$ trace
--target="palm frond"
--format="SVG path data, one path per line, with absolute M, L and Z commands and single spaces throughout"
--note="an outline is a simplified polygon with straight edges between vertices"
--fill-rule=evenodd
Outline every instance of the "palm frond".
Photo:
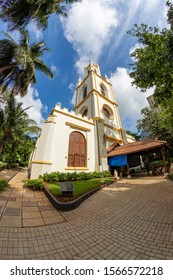
M 40 71 L 42 72 L 50 78 L 52 79 L 53 77 L 53 73 L 49 67 L 42 61 L 38 59 L 36 60 L 35 61 L 35 68 Z
M 9 39 L 0 40 L 0 83 L 3 87 L 3 90 L 10 86 L 12 87 L 13 94 L 19 94 L 23 97 L 27 92 L 28 88 L 30 84 L 35 84 L 36 82 L 35 69 L 41 71 L 45 74 L 50 78 L 53 78 L 53 74 L 50 68 L 39 58 L 43 56 L 45 51 L 50 50 L 46 46 L 44 42 L 42 41 L 36 44 L 29 45 L 29 36 L 28 31 L 24 30 L 20 30 L 21 35 L 18 43 L 13 40 L 11 40 L 11 36 L 9 34 Z
M 29 0 L 6 0 L 2 1 L 0 12 L 0 16 L 2 20 L 8 23 L 8 27 L 10 31 L 17 29 L 24 28 L 32 19 L 36 21 L 38 26 L 44 29 L 48 26 L 48 19 L 51 14 L 55 13 L 66 16 L 67 14 L 66 4 L 71 4 L 78 1 L 74 0 L 41 0 L 37 1 Z
M 10 41 L 14 44 L 16 44 L 16 42 L 10 34 L 6 32 L 2 31 L 3 34 L 10 40 L 12 40 Z
M 3 1 L 0 12 L 0 16 L 2 20 L 8 23 L 8 28 L 11 32 L 12 31 L 16 29 L 20 29 L 21 27 L 25 27 L 29 22 L 31 19 L 31 4 L 26 0 L 13 0 L 11 1 Z

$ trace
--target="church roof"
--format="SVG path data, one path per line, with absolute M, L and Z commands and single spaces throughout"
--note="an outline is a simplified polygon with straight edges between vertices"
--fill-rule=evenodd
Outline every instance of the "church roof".
M 117 147 L 121 146 L 117 143 L 114 143 L 110 145 L 107 149 L 107 153 L 109 153 Z
M 146 139 L 148 140 L 141 140 L 131 143 L 127 144 L 117 147 L 112 145 L 107 149 L 108 155 L 108 157 L 121 155 L 126 154 L 138 153 L 144 151 L 150 150 L 165 146 L 167 145 L 167 142 L 165 141 L 156 140 L 150 139 Z M 112 149 L 113 147 L 113 151 Z

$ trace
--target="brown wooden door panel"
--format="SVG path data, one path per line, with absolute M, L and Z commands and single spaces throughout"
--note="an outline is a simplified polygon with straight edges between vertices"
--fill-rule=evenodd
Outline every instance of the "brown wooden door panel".
M 86 165 L 86 141 L 83 135 L 79 132 L 72 132 L 70 135 L 69 140 L 68 157 L 68 166 L 81 167 L 85 167 Z

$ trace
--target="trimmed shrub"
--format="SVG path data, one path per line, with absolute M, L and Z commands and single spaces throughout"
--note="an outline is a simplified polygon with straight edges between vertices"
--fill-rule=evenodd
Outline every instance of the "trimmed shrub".
M 55 172 L 49 173 L 51 174 L 46 173 L 39 177 L 39 178 L 43 179 L 43 181 L 51 183 L 55 183 L 61 181 L 59 182 L 69 181 L 86 180 L 96 178 L 108 177 L 112 177 L 109 171 L 105 171 L 101 172 L 74 172 L 70 173 L 70 172 L 65 173 L 61 172 Z
M 103 177 L 112 177 L 112 175 L 111 175 L 110 171 L 103 171 Z
M 2 170 L 7 167 L 7 164 L 4 162 L 0 161 L 0 170 Z
M 47 173 L 46 173 L 43 175 L 38 178 L 45 180 L 43 181 L 47 182 L 59 182 L 59 179 L 58 172 L 53 172 L 49 174 Z
M 43 180 L 41 179 L 33 179 L 31 180 L 25 180 L 24 182 L 24 186 L 33 190 L 42 190 L 43 188 Z
M 91 179 L 91 174 L 86 172 L 79 172 L 78 176 L 79 174 L 79 180 L 84 180 Z
M 7 187 L 9 186 L 8 181 L 4 179 L 0 179 L 0 191 L 2 191 Z
M 69 173 L 70 172 L 66 173 L 66 177 L 67 181 L 75 181 L 79 180 L 79 174 L 77 172 Z
M 100 172 L 92 172 L 92 178 L 101 178 L 103 176 L 100 176 Z

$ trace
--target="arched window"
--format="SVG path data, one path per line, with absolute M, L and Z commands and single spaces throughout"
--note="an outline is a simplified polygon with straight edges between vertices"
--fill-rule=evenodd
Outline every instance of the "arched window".
M 82 117 L 89 115 L 88 114 L 88 108 L 89 107 L 86 106 L 82 107 L 82 108 L 79 113 L 83 116 Z
M 83 100 L 87 95 L 87 87 L 85 87 L 83 91 Z
M 109 118 L 110 118 L 110 114 L 108 110 L 105 108 L 103 108 L 103 111 L 106 117 Z
M 100 88 L 101 94 L 105 96 L 106 94 L 105 93 L 105 89 L 103 85 L 100 85 Z
M 109 119 L 113 119 L 114 118 L 114 114 L 111 108 L 106 104 L 104 104 L 103 107 L 103 112 L 105 116 Z
M 82 114 L 82 117 L 87 116 L 88 112 L 88 108 L 87 110 L 86 108 Z
M 79 132 L 75 131 L 70 134 L 69 139 L 68 157 L 68 167 L 86 167 L 86 141 L 84 136 Z

